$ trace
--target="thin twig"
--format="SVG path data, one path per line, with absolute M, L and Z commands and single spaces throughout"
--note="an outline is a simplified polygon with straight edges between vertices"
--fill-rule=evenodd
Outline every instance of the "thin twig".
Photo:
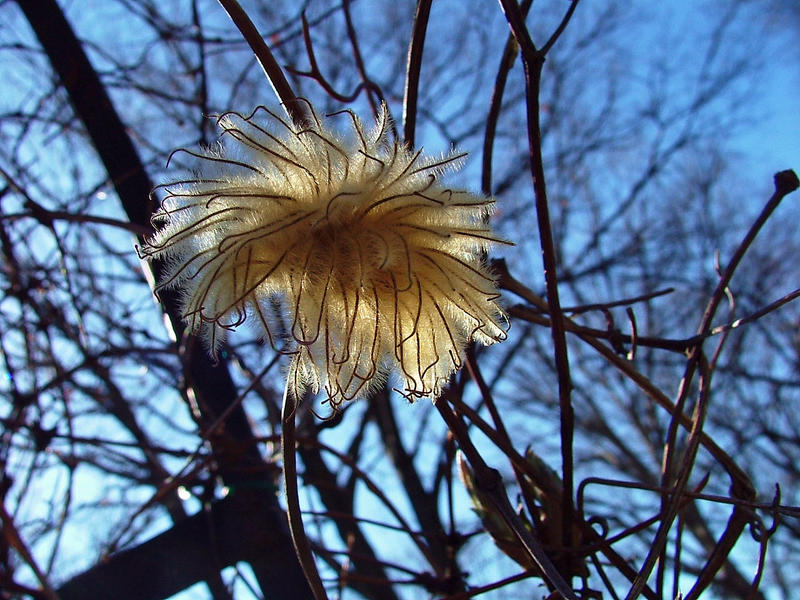
M 329 96 L 344 104 L 351 103 L 356 99 L 364 87 L 363 84 L 359 84 L 351 94 L 347 95 L 337 92 L 324 76 L 318 66 L 311 36 L 309 24 L 304 13 L 301 16 L 302 33 L 309 62 L 309 70 L 303 71 L 290 67 L 285 67 L 298 76 L 308 77 L 317 82 Z
M 287 113 L 296 124 L 300 125 L 307 122 L 309 118 L 307 107 L 297 99 L 281 68 L 278 64 L 269 48 L 246 13 L 236 0 L 217 0 L 237 27 L 255 55 L 273 89 L 283 105 Z
M 363 483 L 367 490 L 373 494 L 398 522 L 402 530 L 408 532 L 412 540 L 420 552 L 431 565 L 435 565 L 435 560 L 425 542 L 422 535 L 418 535 L 399 509 L 395 505 L 392 498 L 384 492 L 368 473 L 358 467 L 353 457 L 319 441 L 319 439 L 312 437 L 301 437 L 298 441 L 303 448 L 307 447 L 322 450 L 334 456 L 352 471 L 352 477 L 356 478 Z
M 418 0 L 413 23 L 412 34 L 409 46 L 407 62 L 406 77 L 402 116 L 403 120 L 404 138 L 407 144 L 412 148 L 415 144 L 415 134 L 418 92 L 424 43 L 432 0 Z
M 530 166 L 534 191 L 537 220 L 546 286 L 548 310 L 550 317 L 559 395 L 563 492 L 562 503 L 562 543 L 566 549 L 571 545 L 571 524 L 573 519 L 574 473 L 573 443 L 575 418 L 571 400 L 572 387 L 563 311 L 561 311 L 558 286 L 557 260 L 549 212 L 542 152 L 539 97 L 544 54 L 535 48 L 516 0 L 499 0 L 513 34 L 520 48 L 524 68 L 526 91 L 527 126 Z
M 349 95 L 336 91 L 333 86 L 324 76 L 317 61 L 312 39 L 310 25 L 304 13 L 301 13 L 301 21 L 302 33 L 309 62 L 309 70 L 303 71 L 286 65 L 286 69 L 299 76 L 310 78 L 318 83 L 330 97 L 343 104 L 353 103 L 362 91 L 366 91 L 368 99 L 377 118 L 378 110 L 371 92 L 383 100 L 383 94 L 378 85 L 367 77 L 363 64 L 352 24 L 347 10 L 345 7 L 345 16 L 348 22 L 348 33 L 351 37 L 356 63 L 362 80 Z
M 484 404 L 488 409 L 495 427 L 494 433 L 497 437 L 491 439 L 502 448 L 513 449 L 513 444 L 495 402 L 491 391 L 481 373 L 475 354 L 475 347 L 472 343 L 467 349 L 465 363 L 467 370 L 480 392 Z M 507 453 L 520 489 L 524 490 L 523 470 L 514 462 L 515 455 Z M 533 506 L 529 503 L 533 500 L 523 493 L 523 498 L 530 513 L 534 514 Z M 524 462 L 523 458 L 516 455 L 517 462 Z M 532 478 L 536 484 L 540 485 L 538 479 Z M 534 521 L 534 527 L 538 527 L 538 523 Z
M 472 588 L 469 590 L 445 597 L 441 600 L 466 600 L 477 597 L 490 591 L 496 590 L 513 583 L 527 579 L 531 577 L 531 573 L 526 571 L 515 575 L 498 580 L 486 585 Z
M 343 0 L 342 4 L 342 8 L 345 20 L 348 38 L 350 42 L 357 71 L 362 80 L 362 84 L 367 91 L 367 99 L 370 104 L 373 114 L 377 118 L 379 114 L 379 107 L 370 91 L 378 95 L 383 103 L 384 98 L 379 86 L 368 77 L 358 41 L 358 37 L 354 27 L 350 10 L 350 0 Z
M 775 174 L 774 178 L 775 190 L 762 211 L 754 222 L 737 248 L 717 285 L 703 316 L 698 332 L 699 335 L 711 330 L 711 325 L 717 309 L 723 298 L 736 269 L 755 238 L 784 197 L 798 189 L 800 182 L 793 170 L 787 170 Z
M 283 398 L 281 440 L 283 459 L 283 469 L 289 528 L 298 559 L 316 600 L 327 600 L 327 595 L 319 575 L 303 523 L 299 500 L 297 480 L 297 468 L 295 446 L 295 420 L 297 405 L 297 401 L 289 391 L 288 379 Z
M 672 293 L 676 288 L 670 287 L 633 297 L 602 303 L 598 303 L 586 304 L 578 306 L 562 307 L 562 309 L 565 313 L 569 313 L 574 316 L 574 315 L 597 310 L 605 310 L 620 306 L 628 306 L 635 303 L 645 302 L 660 296 Z
M 566 28 L 578 4 L 579 0 L 571 0 L 571 3 L 557 28 L 545 44 L 541 47 L 541 54 L 546 55 Z
M 513 34 L 509 34 L 498 69 L 487 115 L 483 146 L 481 188 L 482 192 L 488 196 L 492 194 L 492 168 L 493 148 L 497 125 L 502 107 L 502 101 L 509 73 L 519 53 L 519 49 Z M 520 7 L 523 18 L 527 15 L 533 0 L 524 0 Z

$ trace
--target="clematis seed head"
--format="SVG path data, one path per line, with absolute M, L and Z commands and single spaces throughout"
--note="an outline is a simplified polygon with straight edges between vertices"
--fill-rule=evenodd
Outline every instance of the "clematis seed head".
M 326 393 L 332 407 L 368 393 L 395 370 L 400 376 L 406 397 L 438 396 L 451 374 L 461 366 L 466 344 L 474 340 L 488 345 L 506 338 L 507 323 L 499 304 L 494 278 L 485 265 L 484 254 L 493 244 L 506 243 L 494 236 L 486 223 L 494 200 L 443 185 L 441 175 L 459 165 L 463 154 L 427 157 L 392 138 L 389 112 L 383 107 L 373 128 L 368 130 L 352 112 L 339 113 L 350 131 L 345 136 L 311 110 L 311 121 L 297 126 L 261 106 L 248 117 L 231 112 L 217 118 L 222 137 L 218 147 L 193 154 L 201 160 L 201 168 L 190 178 L 161 185 L 165 197 L 152 220 L 156 231 L 139 250 L 144 257 L 165 260 L 166 270 L 156 289 L 179 288 L 188 329 L 203 336 L 214 353 L 228 330 L 252 320 L 273 345 L 283 339 L 293 356 L 288 371 L 288 388 L 298 398 L 306 391 Z M 285 318 L 276 320 L 276 305 Z

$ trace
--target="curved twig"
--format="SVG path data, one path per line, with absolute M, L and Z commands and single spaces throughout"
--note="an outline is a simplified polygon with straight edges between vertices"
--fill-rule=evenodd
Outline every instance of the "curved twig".
M 327 595 L 319 575 L 303 523 L 299 500 L 297 480 L 297 469 L 295 447 L 296 438 L 295 433 L 295 420 L 297 405 L 297 401 L 289 391 L 289 383 L 288 378 L 284 391 L 282 413 L 281 444 L 283 455 L 283 469 L 289 528 L 299 562 L 314 594 L 315 600 L 327 600 Z

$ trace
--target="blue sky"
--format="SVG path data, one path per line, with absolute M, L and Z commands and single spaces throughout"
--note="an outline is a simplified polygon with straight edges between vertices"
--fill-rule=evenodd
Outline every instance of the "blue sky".
M 764 107 L 765 116 L 763 121 L 749 132 L 745 132 L 739 135 L 735 143 L 743 153 L 752 153 L 754 174 L 768 176 L 779 170 L 791 168 L 800 173 L 800 66 L 796 62 L 786 65 L 780 63 L 774 64 L 771 70 L 765 74 Z

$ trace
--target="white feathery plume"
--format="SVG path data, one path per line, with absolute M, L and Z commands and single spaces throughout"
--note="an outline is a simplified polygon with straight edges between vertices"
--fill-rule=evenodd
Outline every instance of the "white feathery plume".
M 294 354 L 288 373 L 290 390 L 298 399 L 307 388 L 316 393 L 324 389 L 333 407 L 367 393 L 396 368 L 406 397 L 438 396 L 452 373 L 461 367 L 465 345 L 473 339 L 488 345 L 506 338 L 507 323 L 498 303 L 495 282 L 484 261 L 485 252 L 494 243 L 508 243 L 496 238 L 486 224 L 494 200 L 444 186 L 439 178 L 447 170 L 454 170 L 464 155 L 450 154 L 441 158 L 427 157 L 390 138 L 391 121 L 384 106 L 371 132 L 349 111 L 352 135 L 342 136 L 311 111 L 312 121 L 297 127 L 262 106 L 248 117 L 231 112 L 217 118 L 223 136 L 218 148 L 192 154 L 202 159 L 203 169 L 192 178 L 161 185 L 166 197 L 152 220 L 157 231 L 140 250 L 143 257 L 167 260 L 166 274 L 157 289 L 172 287 L 181 289 L 184 317 L 191 332 L 202 334 L 214 352 L 227 330 L 253 319 L 274 346 L 277 329 L 271 307 L 281 303 L 287 315 L 285 335 Z

